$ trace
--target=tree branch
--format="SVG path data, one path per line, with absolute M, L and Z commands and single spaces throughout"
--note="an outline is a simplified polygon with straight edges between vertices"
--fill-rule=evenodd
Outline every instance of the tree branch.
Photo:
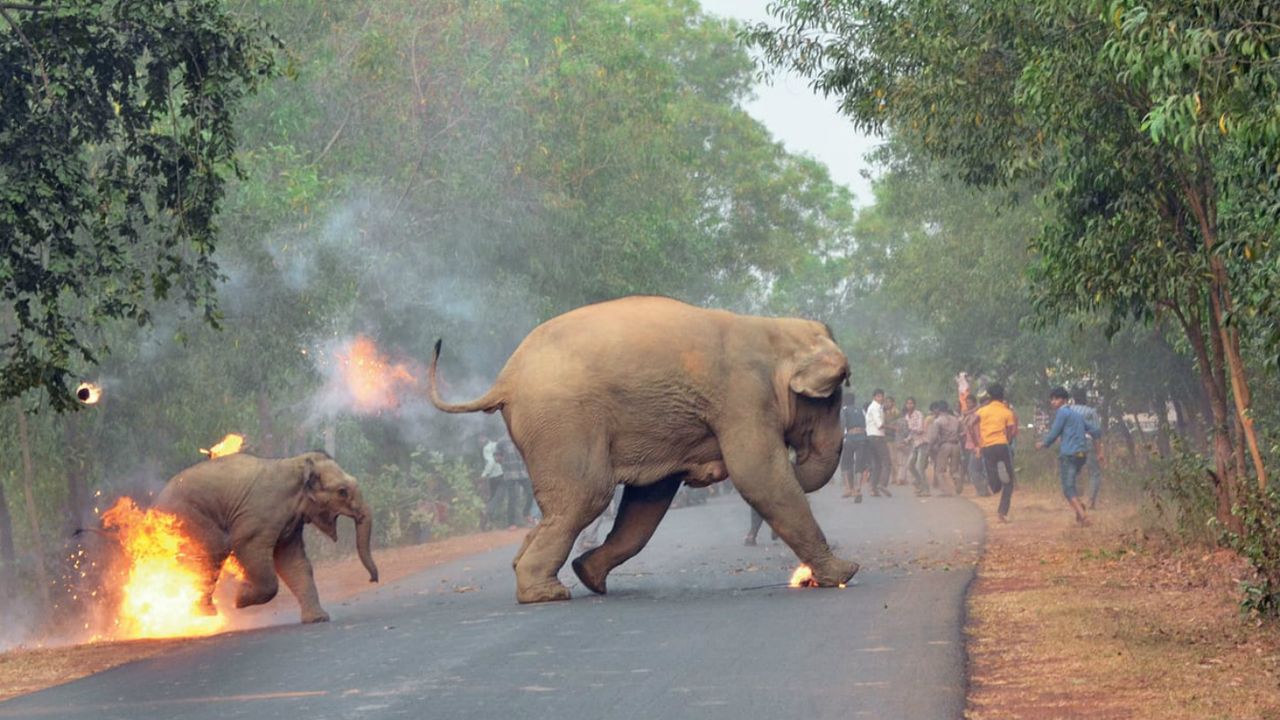
M 43 10 L 47 9 L 33 6 L 18 6 L 11 4 L 0 4 L 0 15 L 13 29 L 20 40 L 36 61 L 43 84 L 46 97 L 48 96 L 50 83 L 43 57 L 36 49 L 23 32 L 18 24 L 9 13 L 9 9 Z

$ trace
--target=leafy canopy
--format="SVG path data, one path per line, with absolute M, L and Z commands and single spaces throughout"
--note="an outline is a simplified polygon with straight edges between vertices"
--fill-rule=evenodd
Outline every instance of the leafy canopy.
M 0 27 L 0 294 L 6 309 L 0 319 L 0 398 L 16 397 L 33 388 L 44 388 L 56 409 L 73 407 L 68 385 L 79 364 L 94 363 L 107 347 L 101 327 L 113 318 L 148 324 L 152 300 L 181 299 L 216 324 L 214 289 L 219 273 L 211 257 L 217 240 L 216 218 L 228 173 L 235 171 L 233 118 L 244 97 L 275 70 L 275 44 L 258 24 L 238 20 L 220 0 L 60 0 L 56 3 L 5 6 Z

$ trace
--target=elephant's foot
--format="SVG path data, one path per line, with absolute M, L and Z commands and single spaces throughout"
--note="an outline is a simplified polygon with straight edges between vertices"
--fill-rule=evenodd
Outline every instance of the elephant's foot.
M 330 621 L 330 617 L 328 613 L 321 609 L 310 611 L 305 611 L 302 613 L 301 622 L 305 624 L 328 622 Z
M 525 587 L 518 584 L 516 598 L 519 603 L 524 604 L 569 600 L 571 596 L 570 591 L 561 582 L 553 580 L 551 582 Z
M 831 559 L 813 568 L 813 578 L 820 587 L 834 587 L 847 584 L 861 567 L 856 563 L 833 557 Z
M 598 563 L 591 563 L 592 558 L 598 553 L 598 548 L 582 554 L 572 562 L 572 568 L 584 586 L 593 592 L 602 595 L 607 593 L 606 581 L 609 568 L 600 568 Z

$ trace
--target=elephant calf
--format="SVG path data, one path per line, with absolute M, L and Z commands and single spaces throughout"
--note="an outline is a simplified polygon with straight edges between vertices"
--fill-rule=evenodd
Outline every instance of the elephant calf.
M 356 482 L 328 454 L 316 451 L 285 459 L 264 459 L 241 453 L 209 460 L 186 469 L 168 481 L 156 501 L 156 508 L 177 515 L 200 549 L 199 560 L 204 566 L 206 608 L 212 611 L 212 593 L 222 564 L 232 552 L 246 573 L 234 604 L 237 608 L 266 603 L 278 593 L 277 574 L 298 599 L 303 623 L 324 622 L 330 618 L 320 605 L 311 564 L 306 555 L 303 540 L 303 526 L 310 522 L 336 542 L 336 517 L 343 514 L 354 519 L 357 533 L 357 552 L 374 583 L 379 575 L 370 550 L 372 518 Z
M 803 495 L 825 486 L 838 466 L 842 446 L 841 387 L 849 372 L 847 360 L 825 325 L 804 319 L 755 317 L 698 308 L 663 297 L 629 297 L 579 308 L 539 325 L 519 345 L 487 394 L 471 403 L 447 403 L 437 395 L 438 342 L 429 373 L 429 393 L 434 406 L 448 413 L 501 411 L 509 433 L 525 459 L 543 519 L 527 536 L 514 562 L 520 603 L 567 599 L 570 593 L 557 578 L 578 533 L 605 509 L 617 484 L 626 486 L 612 530 L 604 543 L 574 560 L 573 568 L 587 589 L 604 594 L 608 572 L 644 548 L 682 483 L 700 487 L 732 477 L 742 496 L 813 571 L 818 585 L 833 586 L 847 582 L 859 566 L 834 556 Z

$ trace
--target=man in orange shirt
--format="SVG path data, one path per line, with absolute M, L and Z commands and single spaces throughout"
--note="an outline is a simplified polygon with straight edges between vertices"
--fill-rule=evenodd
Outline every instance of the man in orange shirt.
M 998 512 L 1001 521 L 1006 523 L 1015 479 L 1010 444 L 1017 435 L 1017 418 L 1005 400 L 1004 389 L 1000 383 L 992 383 L 986 391 L 991 400 L 976 411 L 979 435 L 979 445 L 987 476 L 988 485 L 993 493 L 1000 493 Z M 1005 466 L 1007 479 L 1002 482 L 999 475 L 999 466 L 1002 462 Z

